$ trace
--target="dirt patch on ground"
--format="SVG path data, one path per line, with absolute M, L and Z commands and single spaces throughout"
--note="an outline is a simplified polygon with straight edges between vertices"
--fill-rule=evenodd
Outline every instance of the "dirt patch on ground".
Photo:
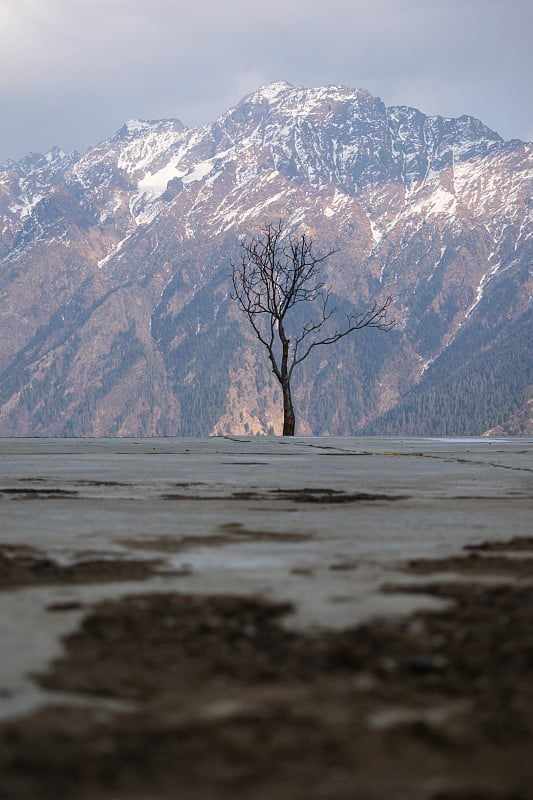
M 470 552 L 468 556 L 452 558 L 444 560 L 432 559 L 411 560 L 408 565 L 409 571 L 421 575 L 429 575 L 438 572 L 447 572 L 476 576 L 484 575 L 488 577 L 493 576 L 510 577 L 530 579 L 533 575 L 533 552 L 529 558 L 512 559 L 496 555 L 480 555 L 476 552 Z
M 161 565 L 161 561 L 157 560 L 146 561 L 93 558 L 70 565 L 61 565 L 46 557 L 30 547 L 25 547 L 0 545 L 0 590 L 25 586 L 61 585 L 87 583 L 98 583 L 106 581 L 137 580 L 145 579 L 153 575 Z
M 0 499 L 16 499 L 20 500 L 43 499 L 59 499 L 68 498 L 69 500 L 74 499 L 79 495 L 78 491 L 58 488 L 24 488 L 16 487 L 14 488 L 6 488 L 0 489 Z
M 401 623 L 382 621 L 339 632 L 298 634 L 283 628 L 287 605 L 229 596 L 193 597 L 175 593 L 132 597 L 96 605 L 78 633 L 67 638 L 65 654 L 41 680 L 46 687 L 127 700 L 132 709 L 120 714 L 101 707 L 54 707 L 0 726 L 0 797 L 12 800 L 156 800 L 273 800 L 529 800 L 533 795 L 533 582 L 521 580 L 491 583 L 452 580 L 433 582 L 430 592 L 453 602 L 446 611 L 417 613 Z M 509 558 L 508 575 L 520 567 L 520 559 Z M 428 586 L 415 585 L 412 590 L 428 593 Z M 437 571 L 447 571 L 444 560 Z
M 246 528 L 241 522 L 230 522 L 218 525 L 218 533 L 209 535 L 172 537 L 168 536 L 131 539 L 124 539 L 119 542 L 124 546 L 138 548 L 166 553 L 176 553 L 202 547 L 216 547 L 244 542 L 299 543 L 307 541 L 312 537 L 306 535 L 275 531 L 254 530 Z
M 267 501 L 320 504 L 341 504 L 379 502 L 391 502 L 408 499 L 408 495 L 394 495 L 358 492 L 354 493 L 328 488 L 311 488 L 307 487 L 300 489 L 281 489 L 265 490 L 255 489 L 236 491 L 231 492 L 231 499 L 238 501 Z M 221 495 L 210 494 L 206 495 L 196 495 L 180 492 L 169 492 L 160 495 L 160 499 L 178 501 L 202 501 L 228 499 Z M 186 489 L 187 484 L 176 484 Z
M 478 544 L 467 545 L 463 548 L 466 551 L 505 552 L 510 552 L 514 553 L 529 552 L 533 558 L 533 538 L 523 537 L 515 537 L 509 541 L 491 542 L 486 541 Z
M 533 579 L 533 540 L 526 537 L 517 537 L 507 542 L 486 542 L 465 546 L 466 555 L 444 559 L 418 559 L 409 561 L 406 568 L 411 572 L 422 575 L 430 575 L 439 572 L 451 572 L 463 575 L 482 576 L 507 576 L 515 578 Z
M 267 499 L 286 500 L 299 503 L 334 504 L 369 502 L 390 502 L 407 499 L 406 495 L 391 495 L 359 492 L 351 493 L 340 490 L 319 487 L 319 488 L 285 489 L 277 489 L 266 491 L 243 491 L 233 492 L 232 498 L 246 500 L 263 500 Z

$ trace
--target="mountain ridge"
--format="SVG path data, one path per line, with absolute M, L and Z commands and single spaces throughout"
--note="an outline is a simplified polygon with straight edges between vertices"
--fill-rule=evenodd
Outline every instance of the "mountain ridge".
M 253 234 L 265 221 L 282 218 L 293 231 L 303 224 L 321 248 L 341 251 L 327 262 L 327 279 L 350 311 L 382 294 L 393 294 L 400 327 L 392 336 L 365 341 L 377 360 L 368 365 L 357 339 L 334 353 L 321 353 L 302 373 L 296 388 L 302 433 L 356 432 L 369 425 L 402 428 L 386 416 L 435 378 L 449 348 L 457 349 L 485 319 L 493 326 L 531 318 L 531 145 L 514 140 L 508 143 L 473 117 L 445 118 L 401 106 L 386 106 L 367 92 L 343 87 L 298 88 L 280 81 L 257 90 L 209 125 L 189 129 L 178 120 L 128 121 L 111 137 L 80 155 L 54 150 L 0 166 L 0 290 L 7 301 L 0 322 L 0 434 L 49 433 L 54 435 L 272 432 L 279 424 L 277 391 L 259 350 L 228 298 L 229 260 L 239 252 L 239 237 Z M 531 381 L 529 361 L 512 398 L 518 408 Z M 344 357 L 336 376 L 323 359 Z M 496 408 L 483 430 L 503 424 Z M 322 416 L 311 407 L 317 397 Z M 420 420 L 417 431 L 431 422 Z

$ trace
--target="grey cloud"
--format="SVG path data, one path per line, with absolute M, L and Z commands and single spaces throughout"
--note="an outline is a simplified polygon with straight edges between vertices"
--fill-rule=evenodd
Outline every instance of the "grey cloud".
M 182 0 L 51 0 L 0 0 L 0 88 L 3 117 L 9 121 L 0 138 L 0 160 L 30 150 L 43 150 L 57 142 L 67 149 L 82 149 L 111 134 L 126 118 L 176 116 L 190 126 L 211 120 L 260 84 L 281 78 L 298 85 L 344 84 L 368 89 L 389 104 L 401 103 L 418 106 L 426 112 L 453 115 L 472 113 L 506 136 L 531 136 L 530 46 L 527 36 L 531 21 L 530 5 L 524 0 L 328 0 L 275 0 L 256 6 L 242 0 L 228 0 L 224 3 L 199 0 L 193 5 Z

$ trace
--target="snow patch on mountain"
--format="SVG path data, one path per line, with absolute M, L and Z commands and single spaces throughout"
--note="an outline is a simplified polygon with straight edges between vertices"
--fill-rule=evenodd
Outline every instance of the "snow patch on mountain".
M 9 206 L 8 210 L 15 215 L 19 217 L 22 221 L 31 216 L 32 212 L 40 201 L 44 198 L 44 194 L 38 194 L 29 197 L 23 195 L 21 198 L 21 202 Z
M 153 173 L 148 172 L 138 181 L 138 194 L 133 197 L 138 198 L 141 196 L 152 198 L 159 198 L 166 190 L 169 182 L 176 178 L 182 178 L 185 173 L 183 169 L 180 169 L 173 159 L 172 161 Z
M 408 211 L 408 215 L 422 215 L 426 217 L 434 215 L 453 215 L 457 207 L 457 201 L 455 195 L 440 185 L 427 198 L 409 206 Z
M 167 124 L 162 127 L 152 125 L 121 148 L 117 162 L 117 167 L 129 175 L 135 175 L 147 171 L 152 167 L 179 143 L 184 140 L 185 133 L 181 130 L 176 130 L 172 124 Z
M 97 264 L 98 268 L 101 269 L 115 257 L 122 249 L 127 241 L 131 238 L 131 234 L 128 234 L 127 236 L 116 244 L 116 245 L 108 255 L 98 261 Z
M 501 263 L 497 262 L 488 272 L 483 275 L 476 289 L 476 298 L 465 314 L 465 321 L 470 316 L 482 300 L 486 287 L 489 282 L 498 271 L 500 269 Z
M 283 81 L 276 81 L 269 84 L 261 86 L 257 91 L 250 95 L 248 99 L 253 100 L 257 98 L 263 98 L 269 101 L 278 100 L 280 95 L 293 90 L 294 88 L 290 83 Z

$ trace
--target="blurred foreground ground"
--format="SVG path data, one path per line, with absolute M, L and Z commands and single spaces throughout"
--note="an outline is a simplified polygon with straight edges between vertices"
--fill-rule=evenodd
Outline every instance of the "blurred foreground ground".
M 444 800 L 533 798 L 533 604 L 533 444 L 532 440 L 328 439 L 211 439 L 137 440 L 0 440 L 0 798 L 149 799 L 304 798 Z

